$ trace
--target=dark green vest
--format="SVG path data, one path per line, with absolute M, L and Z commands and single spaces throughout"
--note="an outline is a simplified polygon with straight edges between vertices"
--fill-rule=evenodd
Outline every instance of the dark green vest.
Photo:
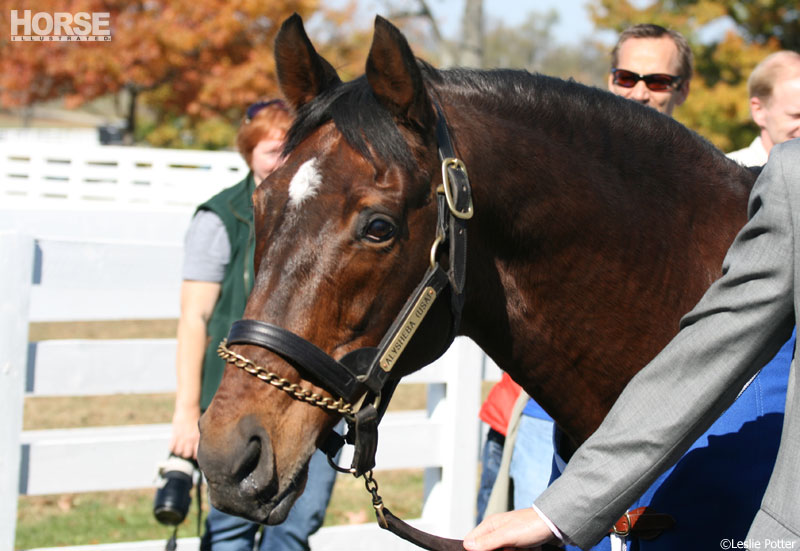
M 201 407 L 203 411 L 208 407 L 221 381 L 225 365 L 222 359 L 217 356 L 216 350 L 220 341 L 226 337 L 232 323 L 242 317 L 248 296 L 252 288 L 254 277 L 254 267 L 253 263 L 255 242 L 253 219 L 252 194 L 255 188 L 253 174 L 251 171 L 246 178 L 237 184 L 220 192 L 205 203 L 199 206 L 198 210 L 209 210 L 218 215 L 225 226 L 230 243 L 231 255 L 221 286 L 221 292 L 207 327 L 208 342 L 203 365 Z

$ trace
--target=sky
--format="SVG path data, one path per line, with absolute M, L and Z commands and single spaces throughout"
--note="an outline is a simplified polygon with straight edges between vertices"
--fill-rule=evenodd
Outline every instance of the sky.
M 521 22 L 529 12 L 548 13 L 552 8 L 557 11 L 559 18 L 553 29 L 553 37 L 562 44 L 579 44 L 582 38 L 589 36 L 595 32 L 586 7 L 586 0 L 484 0 L 484 11 L 486 16 L 492 19 L 499 20 L 509 25 L 515 25 Z M 461 19 L 464 8 L 464 0 L 428 0 L 430 9 L 435 13 L 444 34 L 450 38 L 454 37 L 460 28 Z
M 530 11 L 545 13 L 554 8 L 559 15 L 559 20 L 553 28 L 553 37 L 562 45 L 577 45 L 584 38 L 593 34 L 613 44 L 613 34 L 604 37 L 595 31 L 586 8 L 587 0 L 484 0 L 483 6 L 485 15 L 492 19 L 499 20 L 509 25 L 519 24 Z M 464 6 L 464 0 L 426 0 L 436 19 L 442 33 L 449 39 L 456 37 L 460 29 Z M 381 0 L 359 0 L 360 12 L 370 19 L 377 13 L 385 15 L 385 3 Z
M 544 14 L 554 8 L 560 17 L 553 29 L 554 38 L 560 45 L 580 45 L 585 37 L 591 37 L 613 47 L 617 35 L 611 31 L 595 31 L 586 6 L 589 0 L 484 0 L 483 5 L 485 15 L 492 19 L 499 20 L 510 26 L 518 25 L 532 11 Z M 449 39 L 455 38 L 460 30 L 465 0 L 426 0 L 436 19 L 442 33 Z M 395 5 L 401 5 L 400 0 L 359 0 L 359 13 L 370 23 L 375 14 L 387 15 L 386 5 L 388 1 Z M 729 20 L 723 19 L 708 26 L 700 35 L 700 40 L 704 42 L 720 39 L 724 32 L 733 26 Z M 649 4 L 649 0 L 634 0 L 634 6 L 638 3 Z M 345 0 L 326 0 L 332 4 L 344 3 Z M 408 4 L 416 4 L 415 0 L 408 0 Z

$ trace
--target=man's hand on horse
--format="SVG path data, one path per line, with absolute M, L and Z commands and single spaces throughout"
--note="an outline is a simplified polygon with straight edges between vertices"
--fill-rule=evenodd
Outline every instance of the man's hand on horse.
M 554 535 L 532 507 L 529 508 L 491 515 L 484 519 L 480 524 L 467 534 L 464 543 L 464 548 L 468 551 L 491 551 L 503 549 L 528 548 L 539 549 L 542 544 L 555 540 Z

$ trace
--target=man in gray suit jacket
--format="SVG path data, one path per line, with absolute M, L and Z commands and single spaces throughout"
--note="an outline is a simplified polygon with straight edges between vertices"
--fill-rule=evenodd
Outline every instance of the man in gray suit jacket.
M 800 303 L 800 138 L 773 147 L 768 163 L 751 192 L 748 221 L 728 251 L 723 266 L 723 276 L 712 285 L 695 308 L 682 319 L 680 332 L 656 358 L 631 380 L 600 427 L 573 456 L 563 474 L 537 500 L 531 508 L 490 516 L 466 536 L 465 547 L 468 551 L 484 551 L 513 547 L 533 547 L 557 537 L 586 549 L 601 539 L 627 508 L 664 470 L 671 466 L 735 399 L 744 386 L 790 337 Z M 800 549 L 800 384 L 793 362 L 788 386 L 784 425 L 777 460 L 764 497 L 745 541 L 721 540 L 721 549 Z

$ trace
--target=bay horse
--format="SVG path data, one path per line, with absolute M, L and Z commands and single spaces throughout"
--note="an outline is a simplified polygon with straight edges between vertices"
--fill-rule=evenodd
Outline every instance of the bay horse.
M 283 23 L 274 47 L 281 90 L 297 114 L 285 148 L 285 163 L 258 187 L 253 197 L 256 224 L 255 281 L 241 324 L 221 350 L 229 362 L 213 402 L 200 421 L 199 461 L 216 507 L 267 525 L 281 522 L 304 487 L 308 459 L 343 415 L 350 420 L 361 396 L 378 403 L 383 386 L 431 362 L 445 350 L 456 333 L 470 337 L 553 417 L 564 436 L 566 452 L 577 447 L 596 429 L 627 382 L 677 333 L 680 319 L 719 275 L 725 251 L 746 219 L 748 196 L 756 174 L 729 160 L 705 140 L 665 115 L 597 89 L 525 71 L 438 70 L 415 57 L 400 30 L 378 16 L 364 76 L 342 83 L 330 63 L 317 54 L 296 14 Z M 438 288 L 425 276 L 441 264 Z M 448 156 L 442 169 L 443 146 L 461 161 Z M 346 376 L 346 383 L 336 382 L 337 371 Z

